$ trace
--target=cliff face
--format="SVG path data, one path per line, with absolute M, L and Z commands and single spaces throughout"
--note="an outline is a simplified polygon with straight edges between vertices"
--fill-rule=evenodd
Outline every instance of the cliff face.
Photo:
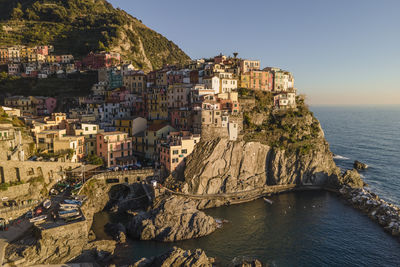
M 184 192 L 196 194 L 205 194 L 228 193 L 250 190 L 265 186 L 280 185 L 307 185 L 334 186 L 339 184 L 340 171 L 335 164 L 322 130 L 318 121 L 304 104 L 303 99 L 298 99 L 298 106 L 297 110 L 273 111 L 271 104 L 272 94 L 261 92 L 247 92 L 246 100 L 253 99 L 244 106 L 241 98 L 244 127 L 237 141 L 230 141 L 224 138 L 220 138 L 209 141 L 204 140 L 197 145 L 194 151 L 186 160 L 186 166 L 184 172 L 184 184 L 182 188 Z
M 293 184 L 302 185 L 306 184 L 319 185 L 326 185 L 334 183 L 338 173 L 338 169 L 333 161 L 331 151 L 323 144 L 318 144 L 317 149 L 306 155 L 292 154 L 284 150 L 279 150 L 258 142 L 251 142 L 239 141 L 235 142 L 224 139 L 219 139 L 214 141 L 205 142 L 198 144 L 193 154 L 187 158 L 185 173 L 185 182 L 184 191 L 196 194 L 204 194 L 227 193 L 249 190 L 261 187 L 265 185 L 278 185 Z

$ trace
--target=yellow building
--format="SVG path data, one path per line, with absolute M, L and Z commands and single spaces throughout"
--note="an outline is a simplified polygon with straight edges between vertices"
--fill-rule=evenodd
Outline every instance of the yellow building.
M 154 123 L 150 125 L 149 126 L 145 132 L 144 140 L 145 144 L 145 157 L 150 159 L 157 160 L 159 157 L 159 153 L 158 146 L 160 142 L 160 140 L 166 138 L 169 134 L 171 132 L 176 131 L 173 127 L 165 123 Z
M 134 117 L 130 118 L 123 118 L 115 120 L 114 123 L 115 126 L 117 131 L 128 133 L 129 136 L 132 136 L 136 134 L 145 130 L 146 130 L 147 126 L 147 121 L 145 118 L 139 117 Z
M 152 88 L 148 90 L 147 99 L 147 105 L 149 114 L 148 115 L 150 120 L 167 120 L 168 118 L 168 107 L 167 90 L 166 90 L 162 88 Z
M 143 73 L 137 72 L 139 73 L 134 73 L 126 75 L 123 76 L 123 84 L 131 93 L 140 94 L 145 92 L 146 88 L 146 75 Z

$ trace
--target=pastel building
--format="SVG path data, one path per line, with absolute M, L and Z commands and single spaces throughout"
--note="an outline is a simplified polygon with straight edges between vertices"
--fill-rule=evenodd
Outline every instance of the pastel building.
M 181 132 L 171 132 L 165 141 L 161 143 L 160 148 L 160 161 L 161 165 L 165 167 L 168 172 L 172 172 L 178 167 L 184 165 L 184 159 L 193 152 L 196 144 L 200 142 L 200 135 L 194 135 L 187 131 L 183 131 Z
M 114 125 L 118 131 L 124 132 L 129 134 L 127 135 L 131 136 L 136 135 L 137 133 L 145 131 L 147 127 L 147 121 L 145 118 L 139 117 L 134 117 L 130 118 L 125 118 L 117 119 L 114 121 Z
M 291 90 L 293 91 L 282 92 L 274 96 L 274 107 L 281 109 L 296 108 L 296 94 L 295 90 Z
M 132 153 L 132 139 L 128 137 L 127 133 L 116 131 L 112 132 L 108 132 L 98 133 L 96 142 L 97 144 L 97 156 L 103 158 L 106 167 L 111 167 L 128 165 L 136 163 L 136 159 Z
M 260 68 L 260 61 L 258 60 L 242 60 L 240 63 L 240 68 L 242 73 L 246 73 L 251 70 L 259 70 Z

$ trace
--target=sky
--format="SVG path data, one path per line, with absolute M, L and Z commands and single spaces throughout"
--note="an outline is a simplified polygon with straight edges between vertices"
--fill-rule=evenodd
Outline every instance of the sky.
M 204 0 L 200 1 L 182 0 L 108 0 L 114 6 L 122 9 L 141 20 L 146 25 L 174 42 L 193 59 L 215 56 L 220 53 L 227 55 L 238 52 L 240 58 L 259 59 L 262 67 L 273 66 L 293 72 L 295 79 L 295 86 L 300 94 L 307 94 L 307 102 L 314 105 L 400 105 L 400 0 L 286 0 L 282 1 L 258 0 Z

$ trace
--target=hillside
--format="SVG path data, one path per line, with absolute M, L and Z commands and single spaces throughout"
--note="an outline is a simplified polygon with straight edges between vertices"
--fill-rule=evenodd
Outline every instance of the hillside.
M 178 46 L 161 35 L 145 26 L 141 21 L 121 10 L 115 8 L 105 0 L 0 0 L 0 45 L 6 45 L 21 44 L 28 45 L 51 44 L 55 46 L 55 52 L 59 54 L 68 53 L 78 57 L 82 57 L 91 51 L 111 50 L 122 54 L 124 60 L 131 60 L 136 67 L 148 70 L 159 68 L 166 64 L 175 64 L 184 62 L 190 59 Z

